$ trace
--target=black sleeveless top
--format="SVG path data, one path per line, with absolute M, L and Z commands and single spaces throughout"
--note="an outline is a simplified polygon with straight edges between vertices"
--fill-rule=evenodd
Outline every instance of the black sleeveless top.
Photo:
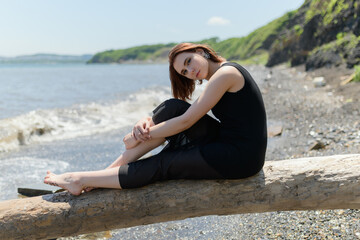
M 264 162 L 267 143 L 267 134 L 266 113 L 261 93 L 256 83 L 248 71 L 243 67 L 236 63 L 228 62 L 220 66 L 232 66 L 239 70 L 243 76 L 245 81 L 243 88 L 236 92 L 226 92 L 219 101 L 212 109 L 213 114 L 220 120 L 220 129 L 219 136 L 217 140 L 218 144 L 218 148 L 215 152 L 216 144 L 210 148 L 206 147 L 201 150 L 206 161 L 221 172 L 224 175 L 236 177 L 237 171 L 236 166 L 240 166 L 249 165 L 249 168 L 255 170 L 250 175 L 254 174 L 262 168 Z M 217 153 L 222 151 L 223 155 L 219 157 Z M 230 167 L 224 167 L 225 162 Z M 227 151 L 230 154 L 226 155 Z
M 239 70 L 245 79 L 245 84 L 243 88 L 237 92 L 226 92 L 217 104 L 212 109 L 213 114 L 219 119 L 221 124 L 220 135 L 222 139 L 234 142 L 249 142 L 260 143 L 266 140 L 267 136 L 266 113 L 261 93 L 257 85 L 247 70 L 238 64 L 229 62 L 222 65 L 223 66 L 233 66 Z

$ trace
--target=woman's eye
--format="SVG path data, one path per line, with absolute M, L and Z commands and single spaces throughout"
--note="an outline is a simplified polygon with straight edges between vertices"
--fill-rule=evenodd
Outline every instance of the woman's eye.
M 186 75 L 187 74 L 187 70 L 184 70 L 183 73 L 183 75 Z
M 191 58 L 189 58 L 187 64 L 189 65 L 191 61 Z

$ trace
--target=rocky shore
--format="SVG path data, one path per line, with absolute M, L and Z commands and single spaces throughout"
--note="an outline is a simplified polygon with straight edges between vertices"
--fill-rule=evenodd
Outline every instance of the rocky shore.
M 279 66 L 272 69 L 272 77 L 266 81 L 263 90 L 263 94 L 268 116 L 270 127 L 273 121 L 282 124 L 283 130 L 282 137 L 272 139 L 277 144 L 269 144 L 269 148 L 267 154 L 267 160 L 273 160 L 309 156 L 331 155 L 335 154 L 360 153 L 360 113 L 359 96 L 360 84 L 355 82 L 351 82 L 343 86 L 340 85 L 344 80 L 350 76 L 353 71 L 344 67 L 332 68 L 324 68 L 309 72 L 304 72 L 304 66 L 289 69 L 284 66 Z M 313 80 L 318 77 L 323 77 L 325 86 L 320 87 L 316 87 Z M 315 149 L 311 150 L 315 143 L 319 143 Z
M 273 124 L 282 126 L 283 131 L 281 136 L 270 139 L 267 154 L 267 161 L 273 160 L 288 159 L 309 156 L 319 156 L 356 153 L 360 153 L 360 106 L 359 102 L 360 90 L 360 83 L 351 82 L 343 86 L 340 84 L 354 72 L 344 66 L 334 68 L 324 68 L 309 72 L 305 72 L 305 65 L 289 69 L 283 65 L 264 70 L 272 74 L 267 77 L 262 91 L 267 111 L 270 126 Z M 360 210 L 337 210 L 279 212 L 237 216 L 249 226 L 247 227 L 238 227 L 243 230 L 237 236 L 233 235 L 234 239 L 360 239 Z M 324 77 L 325 86 L 316 87 L 313 81 L 317 77 Z
M 267 112 L 269 126 L 279 126 L 282 130 L 281 135 L 269 139 L 267 155 L 267 161 L 295 158 L 309 156 L 319 156 L 341 154 L 360 153 L 360 106 L 359 101 L 360 83 L 351 82 L 342 86 L 341 83 L 354 72 L 342 66 L 335 68 L 325 68 L 310 72 L 305 72 L 305 66 L 289 68 L 283 65 L 267 68 L 260 66 L 248 67 L 248 71 L 257 73 L 256 78 L 264 79 L 262 90 Z M 223 216 L 210 216 L 186 220 L 141 226 L 96 234 L 92 236 L 86 235 L 66 239 L 86 239 L 90 238 L 123 239 L 360 239 L 360 211 L 349 209 L 337 210 L 303 211 L 277 212 Z M 324 83 L 321 87 L 316 87 L 313 81 L 315 77 L 323 77 Z
M 274 124 L 281 124 L 283 131 L 281 136 L 270 139 L 269 147 L 267 153 L 267 160 L 274 160 L 312 156 L 319 156 L 356 153 L 360 153 L 360 106 L 359 102 L 360 90 L 360 83 L 351 82 L 343 86 L 340 84 L 354 72 L 344 66 L 334 68 L 324 68 L 309 72 L 305 72 L 305 65 L 290 69 L 282 65 L 267 71 L 272 72 L 271 78 L 267 77 L 263 90 L 263 95 L 266 106 L 269 121 L 269 125 Z M 245 229 L 234 239 L 360 239 L 360 210 L 343 209 L 345 210 L 300 211 L 253 214 L 239 216 L 243 221 L 250 222 L 252 229 Z M 315 77 L 323 77 L 325 81 L 325 86 L 317 88 L 313 82 Z

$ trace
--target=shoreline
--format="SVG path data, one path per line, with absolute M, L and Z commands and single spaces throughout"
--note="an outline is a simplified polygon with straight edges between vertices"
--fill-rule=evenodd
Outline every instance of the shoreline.
M 312 79 L 322 73 L 321 70 L 312 72 L 304 72 L 301 67 L 289 68 L 284 65 L 280 65 L 272 68 L 267 68 L 263 66 L 251 66 L 245 67 L 261 81 L 266 79 L 261 86 L 269 122 L 273 124 L 281 124 L 283 129 L 281 136 L 270 138 L 267 153 L 266 161 L 309 156 L 317 156 L 352 153 L 360 153 L 360 145 L 355 141 L 360 140 L 360 121 L 358 109 L 358 93 L 360 89 L 360 83 L 349 83 L 344 90 L 336 88 L 342 76 L 348 73 L 336 68 L 322 70 L 329 76 L 339 76 L 327 79 L 328 85 L 321 88 L 314 87 Z M 209 216 L 155 224 L 98 233 L 76 236 L 62 239 L 95 239 L 99 238 L 116 239 L 235 239 L 296 239 L 313 238 L 353 239 L 360 238 L 360 214 L 359 210 L 344 209 L 335 210 L 275 212 L 221 216 Z M 97 141 L 99 136 L 91 136 L 46 144 L 33 147 L 26 147 L 17 153 L 9 154 L 40 157 L 39 161 L 55 154 L 55 159 L 63 159 L 72 154 L 78 168 L 85 167 L 77 160 L 94 156 L 88 164 L 93 167 L 92 162 L 105 161 L 97 164 L 106 166 L 106 161 L 111 162 L 116 155 L 115 151 L 118 147 L 114 140 L 121 141 L 119 134 L 113 133 L 111 137 L 104 133 L 101 143 Z M 317 150 L 309 150 L 315 141 L 324 141 L 324 148 Z M 53 152 L 49 152 L 49 146 L 55 147 Z M 351 103 L 347 94 L 353 94 Z M 83 146 L 79 146 L 77 141 L 83 141 Z M 266 77 L 272 71 L 271 78 Z M 99 149 L 91 149 L 95 145 Z M 40 153 L 43 148 L 44 153 Z

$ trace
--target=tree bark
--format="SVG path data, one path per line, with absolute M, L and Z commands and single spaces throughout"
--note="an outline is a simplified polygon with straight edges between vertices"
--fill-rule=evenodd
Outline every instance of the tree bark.
M 65 192 L 29 198 L 12 200 L 0 202 L 0 239 L 46 239 L 114 229 L 208 215 L 222 215 L 274 211 L 329 209 L 360 209 L 360 154 L 355 155 L 340 155 L 266 162 L 262 172 L 250 178 L 238 180 L 187 180 L 169 181 L 153 184 L 139 189 L 119 190 L 101 189 L 75 196 Z

